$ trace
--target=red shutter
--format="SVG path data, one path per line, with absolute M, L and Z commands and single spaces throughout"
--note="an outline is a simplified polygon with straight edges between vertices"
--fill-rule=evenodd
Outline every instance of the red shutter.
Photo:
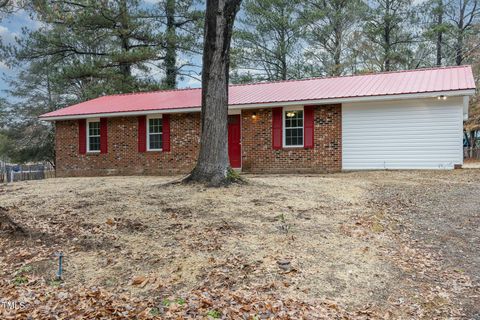
M 163 137 L 162 146 L 162 150 L 165 152 L 170 152 L 170 117 L 167 113 L 162 116 L 162 139 Z
M 272 108 L 272 146 L 274 150 L 282 149 L 282 115 L 283 109 L 282 107 L 278 107 L 276 108 Z
M 139 116 L 138 119 L 138 152 L 146 152 L 146 116 Z
M 314 110 L 315 106 L 305 106 L 304 109 L 304 147 L 307 148 L 313 148 L 314 146 Z
M 86 130 L 86 120 L 84 119 L 80 119 L 78 120 L 79 132 L 79 154 L 86 154 Z
M 100 152 L 103 153 L 107 153 L 108 151 L 108 119 L 106 118 L 100 118 Z

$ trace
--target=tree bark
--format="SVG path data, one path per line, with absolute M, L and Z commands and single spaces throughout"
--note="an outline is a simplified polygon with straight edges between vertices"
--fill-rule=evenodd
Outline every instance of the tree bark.
M 129 37 L 127 33 L 129 29 L 129 25 L 128 8 L 126 0 L 121 0 L 119 5 L 120 15 L 120 26 L 121 30 L 119 30 L 119 36 L 121 44 L 121 47 L 124 52 L 129 52 L 131 48 L 130 49 L 130 44 Z M 120 71 L 125 81 L 131 77 L 131 63 L 127 62 L 120 62 Z
M 167 22 L 166 31 L 166 42 L 165 67 L 166 74 L 163 85 L 165 89 L 172 89 L 176 88 L 177 69 L 176 68 L 176 37 L 175 12 L 176 0 L 167 0 L 165 9 Z
M 442 28 L 443 21 L 444 9 L 443 0 L 438 0 L 437 17 L 437 28 L 438 28 L 437 32 L 436 53 L 436 65 L 438 66 L 442 66 L 442 56 L 443 34 L 443 26 Z
M 242 0 L 207 0 L 205 20 L 204 43 L 202 77 L 201 137 L 199 155 L 196 166 L 191 173 L 184 181 L 189 182 L 197 182 L 204 183 L 210 186 L 220 186 L 230 183 L 229 172 L 230 168 L 228 154 L 228 105 L 229 53 L 234 21 Z
M 391 19 L 390 14 L 391 16 L 390 7 L 390 1 L 388 0 L 386 2 L 386 6 L 385 11 L 386 17 L 384 21 L 384 39 L 385 43 L 384 52 L 385 50 L 384 66 L 383 64 L 384 70 L 381 71 L 390 71 L 391 67 L 390 54 L 391 56 L 391 40 L 390 38 L 391 34 L 391 29 L 390 27 L 391 23 Z

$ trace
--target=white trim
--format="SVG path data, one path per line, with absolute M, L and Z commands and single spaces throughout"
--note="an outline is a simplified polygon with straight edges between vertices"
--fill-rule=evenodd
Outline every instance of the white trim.
M 468 96 L 464 96 L 463 99 L 463 121 L 464 121 L 468 120 L 469 116 L 469 98 Z M 463 137 L 462 140 L 463 142 Z
M 303 105 L 301 106 L 296 106 L 284 107 L 282 110 L 282 144 L 283 148 L 303 148 L 304 146 L 304 127 L 304 107 Z M 285 114 L 289 111 L 302 111 L 302 144 L 300 145 L 286 145 L 286 121 Z
M 335 104 L 355 102 L 367 102 L 391 100 L 415 99 L 432 98 L 438 99 L 436 97 L 443 95 L 448 97 L 461 96 L 470 96 L 475 94 L 475 90 L 469 90 L 445 91 L 411 94 L 400 94 L 376 96 L 357 97 L 349 98 L 338 98 L 314 100 L 294 101 L 280 102 L 264 103 L 256 104 L 232 105 L 231 109 L 254 109 L 271 107 L 288 106 L 316 105 L 329 104 Z
M 150 146 L 150 131 L 149 120 L 152 119 L 163 119 L 162 114 L 157 114 L 155 115 L 151 115 L 146 117 L 146 125 L 147 129 L 146 132 L 147 138 L 146 140 L 147 146 L 146 150 L 149 151 L 163 151 L 163 148 L 155 149 L 151 149 Z M 162 137 L 162 145 L 163 147 L 163 122 L 162 124 L 162 132 L 158 135 L 161 135 Z
M 98 137 L 101 139 L 101 129 L 100 118 L 90 118 L 92 119 L 87 119 L 86 124 L 86 137 L 87 153 L 100 153 L 101 151 L 101 145 L 99 150 L 90 150 L 90 142 L 89 144 L 90 132 L 89 127 L 90 123 L 95 122 L 95 123 L 98 122 L 99 123 L 99 127 L 100 133 Z M 101 144 L 101 142 L 99 143 Z
M 467 90 L 461 90 L 443 91 L 423 93 L 407 94 L 400 94 L 376 96 L 345 98 L 319 99 L 315 100 L 277 102 L 265 103 L 247 104 L 229 105 L 229 110 L 268 108 L 273 107 L 298 106 L 314 104 L 316 105 L 329 104 L 335 104 L 355 102 L 367 102 L 376 101 L 395 100 L 412 99 L 435 98 L 441 95 L 450 97 L 457 96 L 471 96 L 475 94 L 475 89 L 469 89 Z M 62 116 L 44 117 L 39 118 L 44 121 L 69 120 L 90 118 L 103 117 L 111 117 L 134 116 L 157 114 L 162 111 L 162 114 L 178 113 L 201 112 L 201 107 L 192 107 L 190 108 L 185 108 L 154 110 L 133 111 L 123 112 L 118 112 L 91 114 L 75 115 Z
M 228 115 L 241 115 L 241 109 L 229 109 L 228 111 Z

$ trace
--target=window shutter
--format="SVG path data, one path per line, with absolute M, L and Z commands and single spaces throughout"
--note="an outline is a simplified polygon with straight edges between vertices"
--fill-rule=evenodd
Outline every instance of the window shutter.
M 106 118 L 100 118 L 100 152 L 103 153 L 107 153 L 108 151 L 108 119 Z
M 170 152 L 170 117 L 167 113 L 162 116 L 162 122 L 163 120 L 162 127 L 162 151 L 166 152 Z
M 276 108 L 272 108 L 272 146 L 274 150 L 282 149 L 282 117 L 283 109 L 282 107 L 278 107 Z
M 78 120 L 79 132 L 79 154 L 86 154 L 86 141 L 87 137 L 86 136 L 86 120 L 84 119 L 80 119 Z
M 315 106 L 305 106 L 304 109 L 304 147 L 307 148 L 313 148 L 314 146 L 314 110 Z
M 139 116 L 138 119 L 138 152 L 146 152 L 146 116 Z

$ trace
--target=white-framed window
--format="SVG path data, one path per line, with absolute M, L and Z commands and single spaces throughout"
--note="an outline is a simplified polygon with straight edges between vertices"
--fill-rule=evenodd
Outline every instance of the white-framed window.
M 283 147 L 304 147 L 304 112 L 303 107 L 296 107 L 294 108 L 283 108 Z
M 100 152 L 100 119 L 88 119 L 87 122 L 87 152 Z
M 163 144 L 163 123 L 162 116 L 160 115 L 158 116 L 149 116 L 147 119 L 147 151 L 161 151 Z

